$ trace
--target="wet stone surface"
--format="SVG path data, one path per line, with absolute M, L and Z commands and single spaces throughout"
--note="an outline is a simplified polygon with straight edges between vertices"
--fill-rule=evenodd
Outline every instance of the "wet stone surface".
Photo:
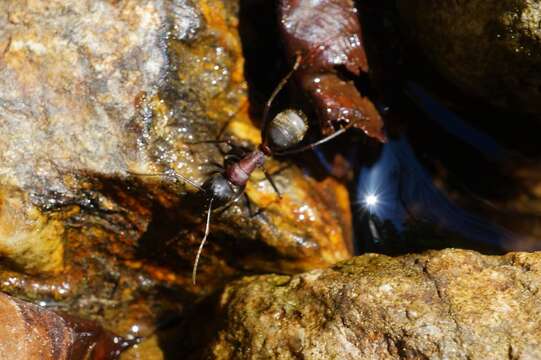
M 344 185 L 312 168 L 308 162 L 267 159 L 265 166 L 283 195 L 280 199 L 259 169 L 253 173 L 243 196 L 230 206 L 212 213 L 209 239 L 201 258 L 196 287 L 191 282 L 192 265 L 203 234 L 208 200 L 197 189 L 223 164 L 231 145 L 210 143 L 222 133 L 238 153 L 254 149 L 261 141 L 257 103 L 265 100 L 249 97 L 239 33 L 242 2 L 231 0 L 82 0 L 25 1 L 7 0 L 0 2 L 0 292 L 0 308 L 11 327 L 0 327 L 0 337 L 16 333 L 28 341 L 26 347 L 0 339 L 1 354 L 22 351 L 21 358 L 63 358 L 80 332 L 89 335 L 79 349 L 109 349 L 96 345 L 102 341 L 110 345 L 111 332 L 129 338 L 141 336 L 144 340 L 122 355 L 123 359 L 209 358 L 390 358 L 477 359 L 541 357 L 537 296 L 539 281 L 539 253 L 490 257 L 467 251 L 453 250 L 395 257 L 367 255 L 334 265 L 351 257 L 351 221 L 349 195 Z M 316 20 L 333 24 L 324 8 L 335 9 L 344 20 L 335 24 L 338 34 L 355 35 L 353 41 L 320 53 L 322 57 L 304 65 L 296 80 L 309 98 L 315 115 L 322 109 L 346 122 L 364 118 L 358 125 L 369 137 L 384 140 L 381 118 L 371 100 L 360 93 L 350 78 L 368 72 L 361 36 L 352 1 L 341 0 L 335 2 L 281 1 L 283 19 L 288 18 L 287 4 L 298 10 L 319 11 Z M 499 103 L 531 109 L 532 94 L 529 81 L 516 98 L 507 97 Z M 321 39 L 311 42 L 291 42 L 285 50 L 289 61 L 296 50 L 316 48 Z M 524 168 L 525 177 L 538 194 L 538 177 Z M 308 16 L 292 17 L 310 31 L 314 28 Z M 334 131 L 333 119 L 322 118 L 321 131 Z M 338 49 L 348 54 L 337 63 L 328 62 Z M 455 10 L 462 4 L 441 3 Z M 465 64 L 457 51 L 455 63 Z M 256 273 L 281 274 L 240 277 Z M 523 16 L 536 17 L 521 7 Z M 521 66 L 508 65 L 509 72 Z M 105 352 L 101 358 L 114 358 Z
M 237 27 L 237 1 L 103 1 L 0 2 L 0 244 L 0 289 L 10 294 L 44 304 L 50 308 L 93 319 L 119 334 L 146 335 L 171 314 L 181 315 L 186 305 L 244 271 L 295 272 L 329 265 L 349 257 L 350 223 L 348 195 L 344 187 L 331 179 L 313 180 L 297 167 L 271 159 L 266 166 L 273 176 L 284 197 L 279 199 L 260 171 L 254 174 L 245 191 L 258 215 L 250 217 L 248 208 L 241 199 L 224 211 L 213 214 L 209 243 L 202 256 L 197 286 L 192 286 L 190 277 L 194 256 L 202 236 L 206 203 L 194 187 L 174 177 L 176 173 L 202 185 L 217 163 L 222 164 L 227 146 L 194 142 L 216 139 L 220 129 L 230 119 L 225 135 L 243 146 L 254 147 L 260 140 L 259 130 L 253 125 L 247 111 L 243 61 Z M 142 176 L 142 174 L 166 173 L 171 176 Z

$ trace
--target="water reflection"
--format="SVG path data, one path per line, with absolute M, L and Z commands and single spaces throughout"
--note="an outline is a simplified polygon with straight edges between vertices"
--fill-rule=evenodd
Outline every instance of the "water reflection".
M 364 217 L 369 230 L 368 234 L 376 248 L 381 246 L 401 252 L 397 247 L 415 248 L 422 245 L 412 243 L 400 245 L 399 241 L 406 241 L 404 232 L 413 231 L 419 236 L 436 236 L 431 230 L 423 234 L 419 227 L 433 227 L 432 231 L 449 232 L 474 242 L 467 247 L 477 248 L 508 249 L 516 235 L 455 205 L 440 189 L 436 188 L 430 175 L 417 159 L 411 147 L 405 138 L 388 141 L 383 147 L 380 157 L 374 164 L 364 167 L 360 173 L 357 187 L 358 205 L 361 218 Z M 461 239 L 453 239 L 450 233 L 445 244 L 432 244 L 436 247 L 459 245 Z M 413 239 L 415 242 L 432 239 Z M 387 244 L 388 240 L 398 242 L 394 244 Z
M 529 250 L 540 248 L 539 244 L 520 229 L 509 230 L 505 221 L 494 221 L 507 215 L 504 206 L 494 206 L 489 210 L 479 211 L 484 200 L 478 194 L 459 191 L 459 202 L 456 196 L 450 197 L 445 180 L 435 181 L 434 175 L 419 158 L 412 147 L 407 134 L 403 133 L 382 146 L 375 161 L 364 165 L 359 171 L 356 192 L 356 204 L 357 218 L 361 224 L 359 237 L 364 240 L 361 251 L 374 251 L 388 253 L 399 253 L 451 246 L 474 249 L 495 253 L 516 249 Z M 409 84 L 406 92 L 423 110 L 438 130 L 462 148 L 452 156 L 460 158 L 470 177 L 481 179 L 481 189 L 486 183 L 493 182 L 488 188 L 504 183 L 513 188 L 513 183 L 507 179 L 498 179 L 497 175 L 484 172 L 484 167 L 501 168 L 511 161 L 511 153 L 488 135 L 470 126 L 458 116 L 444 107 L 417 85 Z M 428 132 L 433 136 L 440 136 L 433 132 Z M 478 204 L 472 207 L 465 204 Z M 484 165 L 476 167 L 477 162 Z
M 491 137 L 479 131 L 471 126 L 432 97 L 419 85 L 411 82 L 407 84 L 405 91 L 408 97 L 412 99 L 429 118 L 440 126 L 446 132 L 467 144 L 473 147 L 487 158 L 493 161 L 503 162 L 509 157 L 509 153 Z

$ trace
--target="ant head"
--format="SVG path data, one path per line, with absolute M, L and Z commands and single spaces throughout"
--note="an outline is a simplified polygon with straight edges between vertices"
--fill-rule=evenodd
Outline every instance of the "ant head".
M 234 185 L 224 177 L 223 173 L 215 173 L 206 180 L 202 187 L 207 197 L 213 199 L 217 207 L 220 207 L 230 202 L 236 198 L 239 192 L 238 187 Z
M 302 141 L 308 130 L 308 122 L 306 116 L 300 110 L 286 109 L 275 116 L 270 122 L 268 128 L 268 138 L 272 147 L 278 150 L 284 150 L 299 144 Z

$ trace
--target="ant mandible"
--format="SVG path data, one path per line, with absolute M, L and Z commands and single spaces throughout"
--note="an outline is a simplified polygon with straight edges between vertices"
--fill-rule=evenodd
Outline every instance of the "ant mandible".
M 263 167 L 267 157 L 293 154 L 312 149 L 340 135 L 349 129 L 351 123 L 330 135 L 316 142 L 293 149 L 290 149 L 302 141 L 308 130 L 308 124 L 306 116 L 299 110 L 287 109 L 278 113 L 271 121 L 267 121 L 269 110 L 275 98 L 302 63 L 302 55 L 297 55 L 295 63 L 292 69 L 279 83 L 265 104 L 262 122 L 262 142 L 257 149 L 250 151 L 233 161 L 225 165 L 222 170 L 214 172 L 201 186 L 191 180 L 179 174 L 148 174 L 130 173 L 141 176 L 170 176 L 175 177 L 195 187 L 208 202 L 204 236 L 199 246 L 194 262 L 192 273 L 192 281 L 195 286 L 199 260 L 210 231 L 210 220 L 213 209 L 226 208 L 242 196 L 252 173 L 257 169 Z M 263 169 L 266 178 L 270 183 L 277 194 L 281 198 L 280 192 L 269 174 Z M 215 141 L 202 141 L 206 143 L 230 143 L 226 140 L 217 140 Z

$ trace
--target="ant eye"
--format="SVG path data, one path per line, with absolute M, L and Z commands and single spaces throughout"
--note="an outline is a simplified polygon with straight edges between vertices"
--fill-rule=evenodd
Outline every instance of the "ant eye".
M 291 147 L 301 142 L 305 135 L 308 129 L 308 125 L 306 117 L 302 112 L 297 110 L 287 109 L 276 115 L 269 125 L 269 138 L 271 141 L 273 147 L 279 150 Z

